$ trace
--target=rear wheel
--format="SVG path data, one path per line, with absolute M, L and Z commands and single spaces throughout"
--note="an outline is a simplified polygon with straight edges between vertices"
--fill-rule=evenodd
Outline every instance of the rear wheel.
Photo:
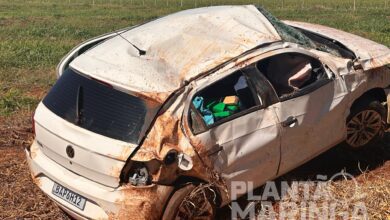
M 216 208 L 215 204 L 216 199 L 216 195 L 215 191 L 211 188 L 203 185 L 196 186 L 192 184 L 189 184 L 177 190 L 173 195 L 167 204 L 162 220 L 180 220 L 184 219 L 189 220 L 201 219 L 203 220 L 214 219 Z
M 382 135 L 384 131 L 386 120 L 386 108 L 378 101 L 370 97 L 366 97 L 355 104 L 351 110 L 350 116 L 348 117 L 346 126 L 347 128 L 347 134 L 346 143 L 349 148 L 356 149 L 362 148 L 372 144 L 379 140 Z

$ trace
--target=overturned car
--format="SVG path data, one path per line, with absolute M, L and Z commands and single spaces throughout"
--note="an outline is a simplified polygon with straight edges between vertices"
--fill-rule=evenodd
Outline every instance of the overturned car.
M 290 21 L 279 21 L 263 9 L 249 5 L 245 6 L 218 6 L 183 11 L 157 19 L 147 23 L 94 38 L 76 47 L 62 60 L 57 69 L 59 79 L 36 109 L 33 119 L 35 138 L 31 146 L 25 150 L 34 182 L 54 201 L 71 216 L 81 219 L 172 219 L 213 218 L 216 208 L 229 203 L 230 184 L 235 180 L 252 181 L 256 187 L 289 171 L 343 141 L 351 148 L 365 147 L 381 136 L 388 124 L 388 99 L 390 80 L 390 51 L 387 47 L 357 36 L 324 26 Z

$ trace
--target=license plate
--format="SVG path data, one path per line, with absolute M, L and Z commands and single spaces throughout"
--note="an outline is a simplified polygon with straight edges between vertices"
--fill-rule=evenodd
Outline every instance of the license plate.
M 86 202 L 86 199 L 78 194 L 56 183 L 54 183 L 52 190 L 52 194 L 53 194 L 69 203 L 74 206 L 80 209 L 80 210 L 84 210 Z

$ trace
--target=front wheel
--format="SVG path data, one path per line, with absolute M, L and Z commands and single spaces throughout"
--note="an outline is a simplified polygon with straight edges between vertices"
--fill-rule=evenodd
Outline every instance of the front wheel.
M 173 195 L 170 199 L 167 205 L 162 219 L 165 220 L 183 220 L 181 219 L 190 220 L 200 219 L 204 220 L 209 219 L 209 220 L 214 219 L 216 208 L 215 204 L 216 199 L 216 195 L 215 191 L 211 188 L 205 185 L 200 185 L 196 186 L 192 184 L 189 184 L 175 191 Z
M 346 143 L 349 148 L 356 149 L 365 147 L 375 142 L 380 138 L 384 131 L 386 120 L 386 109 L 379 101 L 366 98 L 355 105 L 353 109 L 351 109 L 351 113 L 347 120 L 347 134 Z

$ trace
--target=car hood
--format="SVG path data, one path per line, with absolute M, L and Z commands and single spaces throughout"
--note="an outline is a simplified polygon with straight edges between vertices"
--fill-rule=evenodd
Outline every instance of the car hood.
M 332 28 L 320 25 L 301 22 L 289 21 L 283 21 L 287 24 L 291 26 L 309 31 L 317 34 L 337 41 L 342 44 L 355 53 L 358 62 L 360 63 L 364 70 L 374 69 L 385 65 L 390 64 L 390 49 L 387 47 L 370 40 L 361 37 L 356 35 Z

